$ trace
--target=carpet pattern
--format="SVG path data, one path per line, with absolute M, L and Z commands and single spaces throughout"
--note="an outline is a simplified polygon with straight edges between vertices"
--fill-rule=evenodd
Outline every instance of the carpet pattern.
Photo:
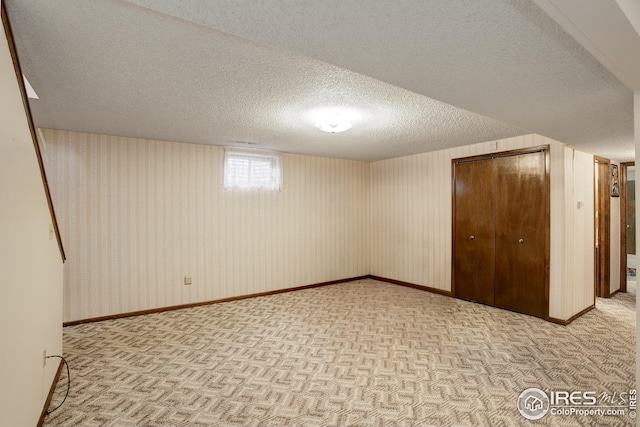
M 143 316 L 64 328 L 64 351 L 71 368 L 71 393 L 62 407 L 45 418 L 45 426 L 411 426 L 635 425 L 628 412 L 618 416 L 564 416 L 548 414 L 537 422 L 524 419 L 515 406 L 520 393 L 531 386 L 546 390 L 590 390 L 611 395 L 635 388 L 635 296 L 624 294 L 596 302 L 598 307 L 567 326 L 555 325 L 533 317 L 368 279 L 355 282 Z M 62 374 L 50 407 L 56 407 L 66 392 L 66 374 Z

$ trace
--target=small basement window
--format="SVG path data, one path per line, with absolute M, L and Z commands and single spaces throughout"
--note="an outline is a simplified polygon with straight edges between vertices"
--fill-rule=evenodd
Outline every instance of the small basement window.
M 260 190 L 275 191 L 280 191 L 282 182 L 281 159 L 280 155 L 272 152 L 264 151 L 225 149 L 224 164 L 224 172 L 223 185 L 224 189 Z

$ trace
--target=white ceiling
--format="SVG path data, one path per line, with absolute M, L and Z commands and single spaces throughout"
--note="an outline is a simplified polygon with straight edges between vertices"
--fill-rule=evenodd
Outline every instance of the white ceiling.
M 591 0 L 532 0 L 538 5 L 590 53 L 622 82 L 632 90 L 640 90 L 640 0 L 619 0 L 613 1 Z
M 41 98 L 29 101 L 37 126 L 164 140 L 223 145 L 236 140 L 254 142 L 264 149 L 371 161 L 535 132 L 562 141 L 588 152 L 619 160 L 633 160 L 633 93 L 625 85 L 531 0 L 405 0 L 392 2 L 380 0 L 180 0 L 101 0 L 6 0 L 23 71 Z M 334 106 L 352 115 L 353 128 L 342 134 L 326 134 L 314 128 L 314 111 Z

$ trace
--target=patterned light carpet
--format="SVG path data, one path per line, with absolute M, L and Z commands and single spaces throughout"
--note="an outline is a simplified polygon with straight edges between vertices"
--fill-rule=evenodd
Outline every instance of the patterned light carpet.
M 62 408 L 46 417 L 45 426 L 414 426 L 633 425 L 629 414 L 608 417 L 547 415 L 536 422 L 523 418 L 515 407 L 520 393 L 530 387 L 551 390 L 605 392 L 611 394 L 625 392 L 635 386 L 635 296 L 623 294 L 597 302 L 597 308 L 565 327 L 531 317 L 373 280 L 365 280 L 319 288 L 130 318 L 64 328 L 64 351 L 71 367 L 71 393 Z M 66 376 L 63 371 L 51 407 L 59 404 L 66 390 Z

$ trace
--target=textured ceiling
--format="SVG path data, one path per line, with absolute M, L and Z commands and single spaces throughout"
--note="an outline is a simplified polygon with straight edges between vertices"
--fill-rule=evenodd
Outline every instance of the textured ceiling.
M 631 90 L 640 90 L 640 0 L 617 0 L 613 1 L 591 0 L 532 0 L 552 18 L 615 76 Z
M 529 0 L 415 1 L 330 0 L 318 1 L 278 0 L 184 0 L 177 3 L 157 0 L 107 0 L 93 3 L 85 0 L 7 0 L 7 5 L 23 69 L 41 99 L 30 101 L 37 126 L 167 140 L 224 145 L 236 140 L 255 142 L 264 148 L 307 154 L 365 160 L 376 160 L 536 132 L 602 156 L 623 160 L 633 159 L 632 93 Z M 353 115 L 353 128 L 342 134 L 325 134 L 314 128 L 313 112 L 326 107 L 338 107 Z

